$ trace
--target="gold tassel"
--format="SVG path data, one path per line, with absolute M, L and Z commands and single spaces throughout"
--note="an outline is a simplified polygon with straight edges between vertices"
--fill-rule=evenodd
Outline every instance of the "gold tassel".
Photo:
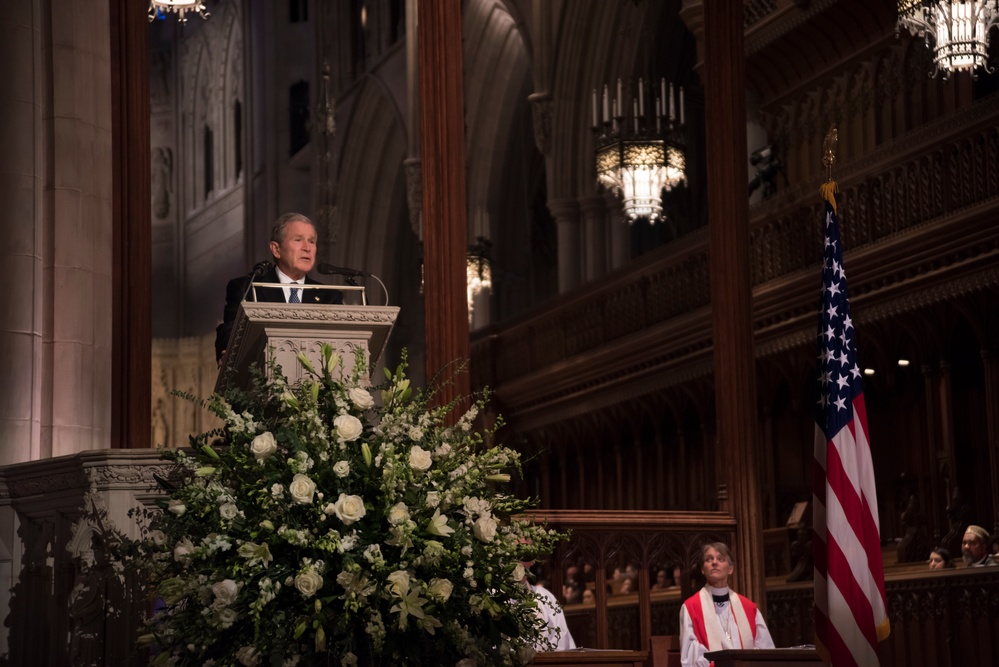
M 828 180 L 820 186 L 820 194 L 825 201 L 829 202 L 833 209 L 834 213 L 837 213 L 837 207 L 835 194 L 839 192 L 837 183 L 833 180 Z

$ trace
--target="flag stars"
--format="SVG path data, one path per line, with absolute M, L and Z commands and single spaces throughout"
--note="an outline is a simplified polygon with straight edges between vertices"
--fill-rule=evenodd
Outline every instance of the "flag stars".
M 846 397 L 841 397 L 832 402 L 837 408 L 839 410 L 845 410 L 846 408 L 845 401 L 846 403 Z
M 835 282 L 830 282 L 826 289 L 829 293 L 831 298 L 835 296 L 835 295 L 839 294 L 839 284 Z
M 839 336 L 839 338 L 844 346 L 849 346 L 850 342 L 845 330 Z
M 831 325 L 829 326 L 828 326 L 826 331 L 825 334 L 824 334 L 827 340 L 831 340 L 836 336 L 835 331 Z
M 843 365 L 848 365 L 850 362 L 849 358 L 846 352 L 844 350 L 836 359 Z
M 840 374 L 837 378 L 837 384 L 840 389 L 843 389 L 844 387 L 849 385 L 849 379 L 846 375 Z
M 830 305 L 826 311 L 827 314 L 830 319 L 838 317 L 838 306 Z
M 859 378 L 861 375 L 861 371 L 856 363 L 850 370 L 851 375 L 852 374 L 854 378 Z
M 852 329 L 853 327 L 852 320 L 849 314 L 848 313 L 845 317 L 843 322 L 844 330 Z

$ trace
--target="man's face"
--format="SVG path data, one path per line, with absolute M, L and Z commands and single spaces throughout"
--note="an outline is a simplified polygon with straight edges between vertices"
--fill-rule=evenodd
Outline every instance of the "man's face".
M 704 554 L 702 565 L 702 573 L 705 577 L 709 585 L 716 588 L 728 587 L 728 579 L 734 569 L 730 561 L 716 550 L 712 547 L 708 547 Z
M 974 533 L 968 532 L 963 536 L 962 547 L 962 554 L 963 558 L 968 565 L 979 561 L 986 556 L 986 552 L 984 540 Z
M 302 279 L 313 267 L 316 260 L 316 251 L 317 235 L 313 226 L 301 220 L 294 220 L 285 227 L 281 244 L 271 241 L 270 248 L 278 266 L 286 275 L 295 280 Z

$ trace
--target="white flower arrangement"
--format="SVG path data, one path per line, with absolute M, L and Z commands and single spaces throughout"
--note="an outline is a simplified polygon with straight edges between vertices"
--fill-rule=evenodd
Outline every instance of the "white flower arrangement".
M 516 517 L 533 504 L 501 491 L 519 465 L 519 454 L 502 446 L 486 446 L 484 436 L 473 431 L 472 422 L 486 400 L 481 399 L 451 427 L 445 421 L 453 406 L 429 409 L 427 396 L 409 387 L 404 364 L 388 376 L 379 401 L 360 382 L 365 370 L 363 357 L 350 377 L 344 378 L 330 347 L 324 346 L 319 371 L 302 357 L 308 377 L 292 387 L 273 364 L 269 382 L 259 374 L 250 392 L 212 398 L 208 406 L 227 422 L 223 429 L 191 439 L 194 453 L 171 452 L 184 480 L 162 502 L 161 511 L 141 511 L 144 537 L 122 546 L 121 556 L 145 575 L 151 593 L 166 607 L 147 620 L 142 642 L 155 647 L 154 665 L 309 666 L 313 665 L 518 666 L 532 661 L 535 646 L 551 648 L 536 598 L 525 585 L 522 561 L 550 551 L 563 535 Z

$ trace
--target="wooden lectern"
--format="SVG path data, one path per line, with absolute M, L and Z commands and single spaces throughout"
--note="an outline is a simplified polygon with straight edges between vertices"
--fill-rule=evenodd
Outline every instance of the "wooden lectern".
M 815 648 L 786 648 L 782 649 L 733 649 L 708 652 L 704 654 L 708 660 L 713 661 L 715 667 L 761 667 L 765 665 L 776 665 L 780 667 L 821 667 L 823 664 Z
M 304 371 L 297 359 L 298 352 L 303 352 L 318 370 L 322 343 L 329 343 L 340 357 L 345 378 L 352 372 L 356 355 L 360 353 L 367 359 L 368 376 L 382 353 L 399 311 L 398 307 L 390 306 L 299 304 L 244 301 L 240 306 L 215 387 L 215 392 L 221 394 L 231 387 L 248 387 L 251 379 L 250 370 L 254 364 L 265 364 L 269 348 L 290 383 L 302 378 Z

